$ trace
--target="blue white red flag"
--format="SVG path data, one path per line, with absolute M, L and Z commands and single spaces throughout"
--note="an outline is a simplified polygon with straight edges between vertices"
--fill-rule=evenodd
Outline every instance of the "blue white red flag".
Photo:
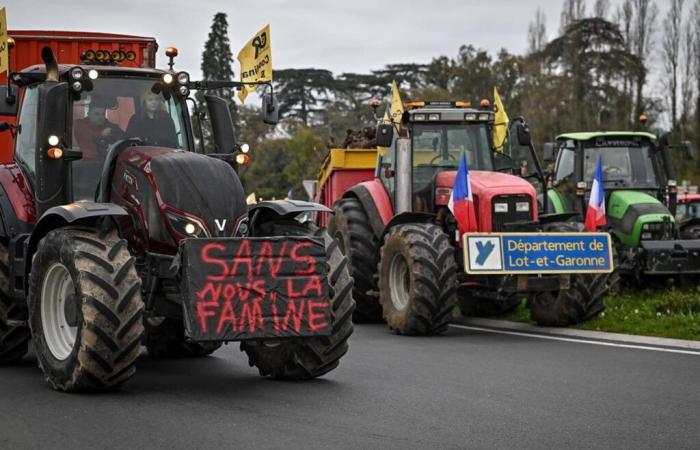
M 591 193 L 584 223 L 586 231 L 594 232 L 600 227 L 606 225 L 606 220 L 605 197 L 602 173 L 602 160 L 601 156 L 598 156 L 595 173 L 592 185 Z
M 462 233 L 478 231 L 474 204 L 469 177 L 469 173 L 466 155 L 463 151 L 448 206 L 457 221 L 461 237 Z

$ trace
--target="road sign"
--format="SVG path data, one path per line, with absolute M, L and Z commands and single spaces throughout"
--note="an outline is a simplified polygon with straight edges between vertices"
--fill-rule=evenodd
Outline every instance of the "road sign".
M 611 241 L 609 233 L 465 233 L 463 237 L 465 271 L 470 274 L 587 273 L 608 273 L 613 271 L 613 261 Z

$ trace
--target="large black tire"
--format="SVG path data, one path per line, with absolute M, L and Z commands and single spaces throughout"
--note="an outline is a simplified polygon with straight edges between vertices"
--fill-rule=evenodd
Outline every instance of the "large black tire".
M 165 358 L 193 358 L 206 356 L 212 354 L 223 345 L 219 342 L 198 342 L 188 339 L 185 335 L 184 325 L 182 321 L 169 318 L 163 318 L 156 321 L 147 320 L 145 324 L 146 329 L 145 334 L 145 345 L 147 349 L 149 357 L 154 359 Z
M 338 201 L 334 207 L 334 213 L 329 219 L 327 228 L 330 235 L 339 241 L 341 252 L 348 257 L 351 274 L 354 280 L 353 297 L 356 303 L 356 308 L 352 319 L 357 323 L 368 323 L 382 321 L 382 309 L 376 294 L 377 288 L 375 272 L 376 264 L 376 253 L 378 246 L 378 241 L 369 223 L 369 218 L 360 201 L 355 198 L 346 198 Z
M 5 242 L 0 241 L 0 365 L 6 365 L 15 363 L 20 360 L 28 351 L 28 345 L 31 335 L 28 326 L 18 325 L 12 322 L 26 322 L 26 308 L 21 308 L 9 299 L 9 294 L 10 289 L 9 266 L 9 254 L 7 246 Z
M 528 304 L 532 320 L 543 326 L 567 326 L 587 321 L 594 318 L 605 309 L 604 300 L 605 295 L 618 286 L 620 280 L 618 270 L 611 273 L 595 274 L 576 274 L 564 275 L 568 280 L 568 289 L 561 289 L 557 291 L 546 291 L 536 293 L 529 298 Z M 562 223 L 549 224 L 545 231 L 556 232 L 580 232 L 584 231 L 583 225 L 579 223 Z
M 49 385 L 56 390 L 69 391 L 105 390 L 121 385 L 134 375 L 136 361 L 139 356 L 143 331 L 142 312 L 141 283 L 125 241 L 114 231 L 99 231 L 83 228 L 63 228 L 49 232 L 40 242 L 33 261 L 29 282 L 29 323 L 32 333 L 34 350 L 39 364 Z M 66 337 L 66 330 L 73 329 L 74 337 Z M 66 306 L 60 307 L 62 297 Z
M 457 277 L 454 250 L 447 235 L 437 226 L 430 224 L 410 224 L 394 226 L 389 232 L 380 251 L 379 274 L 379 285 L 380 297 L 385 319 L 390 328 L 400 334 L 407 335 L 432 335 L 444 332 L 447 328 L 451 313 L 456 303 Z
M 348 350 L 348 339 L 353 332 L 352 316 L 355 305 L 352 295 L 353 280 L 350 276 L 346 257 L 341 253 L 337 240 L 332 238 L 323 229 L 312 231 L 311 227 L 295 223 L 275 224 L 269 232 L 272 235 L 304 235 L 313 234 L 324 239 L 329 266 L 328 280 L 329 280 L 332 310 L 332 330 L 330 336 L 294 339 L 277 342 L 253 341 L 245 341 L 241 343 L 241 350 L 247 354 L 250 366 L 257 367 L 261 376 L 267 376 L 284 380 L 303 380 L 315 378 L 324 375 L 337 367 L 341 358 Z

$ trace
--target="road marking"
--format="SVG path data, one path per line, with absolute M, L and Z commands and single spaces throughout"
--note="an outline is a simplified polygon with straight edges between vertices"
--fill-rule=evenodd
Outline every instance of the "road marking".
M 664 352 L 700 356 L 700 351 L 687 350 L 659 347 L 619 343 L 582 339 L 546 335 L 503 330 L 474 326 L 470 326 L 454 324 L 450 324 L 449 326 L 463 329 L 488 332 L 502 334 L 526 337 L 542 339 L 586 344 L 613 347 L 634 349 Z

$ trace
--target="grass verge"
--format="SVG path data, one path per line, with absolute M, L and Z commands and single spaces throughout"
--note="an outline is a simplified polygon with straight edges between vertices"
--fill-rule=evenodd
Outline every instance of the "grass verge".
M 581 329 L 660 337 L 694 340 L 700 340 L 700 289 L 685 290 L 673 288 L 666 289 L 656 288 L 652 289 L 629 290 L 621 294 L 611 295 L 605 298 L 606 309 L 596 319 L 571 327 Z M 524 301 L 518 308 L 511 313 L 497 318 L 505 320 L 532 323 L 526 305 Z

